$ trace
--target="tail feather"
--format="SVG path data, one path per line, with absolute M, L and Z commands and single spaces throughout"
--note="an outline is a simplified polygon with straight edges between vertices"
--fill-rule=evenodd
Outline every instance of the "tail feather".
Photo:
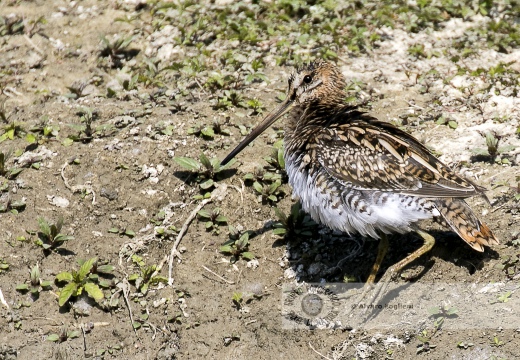
M 455 232 L 474 249 L 481 252 L 485 250 L 483 246 L 498 245 L 499 242 L 487 225 L 479 220 L 465 201 L 461 199 L 446 198 L 435 200 L 435 204 L 441 215 L 437 220 L 445 226 L 450 228 Z

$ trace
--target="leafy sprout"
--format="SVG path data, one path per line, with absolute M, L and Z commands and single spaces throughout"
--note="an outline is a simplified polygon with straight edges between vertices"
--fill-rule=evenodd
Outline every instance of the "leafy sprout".
M 212 211 L 204 210 L 200 210 L 197 214 L 200 220 L 205 222 L 205 227 L 207 231 L 212 231 L 216 234 L 220 233 L 219 232 L 219 226 L 223 224 L 227 224 L 228 218 L 220 214 L 220 208 L 216 207 Z
M 73 240 L 75 238 L 70 235 L 61 234 L 63 223 L 63 217 L 60 216 L 58 220 L 55 224 L 51 224 L 46 220 L 42 217 L 38 218 L 38 222 L 40 230 L 37 234 L 39 239 L 35 241 L 36 245 L 41 246 L 45 250 L 52 250 L 57 248 L 63 245 L 67 241 Z
M 225 90 L 222 96 L 219 96 L 215 105 L 214 106 L 214 110 L 226 110 L 232 107 L 239 107 L 246 108 L 247 105 L 242 96 L 237 92 L 233 90 Z
M 128 281 L 134 282 L 137 289 L 144 295 L 146 295 L 148 291 L 150 286 L 154 286 L 160 283 L 167 283 L 168 279 L 165 277 L 159 275 L 156 273 L 160 270 L 157 265 L 146 265 L 142 257 L 134 254 L 131 258 L 135 265 L 139 266 L 139 272 L 133 274 L 129 276 Z
M 0 273 L 7 271 L 8 271 L 10 266 L 5 260 L 1 259 L 0 260 Z
M 217 158 L 209 159 L 202 153 L 199 157 L 200 161 L 187 157 L 175 157 L 174 161 L 183 168 L 197 173 L 196 182 L 200 184 L 201 189 L 207 190 L 213 187 L 216 179 L 217 181 L 221 176 L 223 171 L 227 170 L 235 163 L 235 159 L 231 160 L 230 162 L 223 166 L 220 165 L 221 160 Z
M 491 161 L 505 164 L 509 164 L 509 160 L 503 156 L 500 160 L 499 155 L 503 154 L 515 149 L 515 146 L 511 145 L 500 146 L 502 136 L 498 135 L 495 131 L 488 131 L 484 132 L 480 132 L 481 136 L 485 139 L 486 145 L 486 149 L 479 148 L 475 148 L 470 150 L 477 155 L 489 155 Z
M 133 42 L 134 38 L 133 36 L 125 37 L 118 37 L 111 41 L 107 37 L 103 36 L 101 38 L 101 45 L 100 49 L 99 56 L 103 58 L 108 57 L 110 60 L 110 64 L 112 68 L 118 68 L 122 67 L 122 61 L 136 55 L 138 51 L 129 49 L 130 44 Z
M 275 208 L 275 213 L 279 221 L 275 223 L 273 232 L 275 235 L 290 236 L 298 236 L 307 237 L 312 236 L 317 225 L 308 214 L 303 211 L 300 202 L 296 202 L 291 207 L 289 215 L 284 214 L 279 208 Z
M 211 125 L 196 125 L 191 127 L 187 130 L 188 135 L 192 135 L 204 138 L 205 139 L 213 139 L 215 136 L 215 134 L 219 134 L 228 136 L 231 134 L 229 130 L 223 127 L 221 123 L 215 120 Z
M 68 303 L 71 298 L 80 296 L 84 291 L 94 300 L 98 301 L 104 298 L 104 295 L 98 284 L 99 277 L 95 272 L 95 266 L 97 261 L 96 257 L 79 263 L 81 268 L 78 271 L 74 270 L 67 272 L 61 272 L 56 277 L 56 282 L 61 283 L 65 283 L 67 284 L 60 288 L 59 297 L 58 299 L 60 307 Z M 100 272 L 98 267 L 98 272 Z
M 0 143 L 8 139 L 13 141 L 15 137 L 22 138 L 26 133 L 26 131 L 23 126 L 24 124 L 16 122 L 13 122 L 8 124 L 3 127 L 3 132 L 0 136 Z
M 59 334 L 55 333 L 48 335 L 46 339 L 48 341 L 61 343 L 67 341 L 68 339 L 72 339 L 77 338 L 81 335 L 79 330 L 68 330 L 67 326 L 65 326 L 60 329 L 60 333 Z
M 252 252 L 248 251 L 249 245 L 250 245 L 249 238 L 252 232 L 251 231 L 247 231 L 241 234 L 232 226 L 229 227 L 230 235 L 230 240 L 227 241 L 220 246 L 219 251 L 223 253 L 228 253 L 232 255 L 231 262 L 235 262 L 242 258 L 246 260 L 251 260 L 255 258 L 255 256 Z
M 270 156 L 264 158 L 265 161 L 276 170 L 285 171 L 284 149 L 282 141 L 279 141 L 275 143 Z
M 281 188 L 281 180 L 277 180 L 270 184 L 262 184 L 256 181 L 252 185 L 254 189 L 259 195 L 259 200 L 263 202 L 265 201 L 278 202 L 280 197 L 282 197 L 286 194 L 284 192 Z
M 52 285 L 52 281 L 46 281 L 41 279 L 41 275 L 40 273 L 39 266 L 35 265 L 30 271 L 30 280 L 29 284 L 25 283 L 17 285 L 16 290 L 21 292 L 30 291 L 33 297 L 38 297 L 40 291 L 45 290 L 50 290 Z

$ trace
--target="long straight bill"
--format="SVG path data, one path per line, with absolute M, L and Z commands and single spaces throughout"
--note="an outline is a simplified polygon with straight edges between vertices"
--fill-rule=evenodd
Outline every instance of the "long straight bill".
M 276 109 L 269 113 L 259 125 L 251 131 L 251 133 L 242 140 L 235 149 L 232 150 L 221 163 L 221 165 L 225 165 L 246 147 L 250 143 L 263 132 L 278 119 L 286 113 L 292 108 L 293 102 L 288 98 Z

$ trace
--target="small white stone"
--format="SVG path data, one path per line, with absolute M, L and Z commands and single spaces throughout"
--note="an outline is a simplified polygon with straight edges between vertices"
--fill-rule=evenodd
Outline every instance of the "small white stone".
M 70 202 L 65 198 L 58 196 L 52 196 L 50 200 L 51 204 L 58 207 L 65 208 L 69 206 Z

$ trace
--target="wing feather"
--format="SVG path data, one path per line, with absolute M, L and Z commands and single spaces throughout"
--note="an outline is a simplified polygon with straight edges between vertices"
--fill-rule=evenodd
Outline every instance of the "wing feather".
M 382 122 L 361 113 L 356 112 L 358 116 L 354 120 L 342 121 L 337 121 L 339 114 L 326 127 L 322 127 L 316 138 L 315 150 L 318 161 L 329 174 L 342 182 L 360 190 L 378 190 L 401 193 L 415 196 L 434 197 L 456 197 L 463 198 L 481 194 L 484 189 L 457 175 L 448 167 L 429 152 L 427 148 L 410 135 L 388 123 Z M 343 114 L 350 119 L 353 114 Z

